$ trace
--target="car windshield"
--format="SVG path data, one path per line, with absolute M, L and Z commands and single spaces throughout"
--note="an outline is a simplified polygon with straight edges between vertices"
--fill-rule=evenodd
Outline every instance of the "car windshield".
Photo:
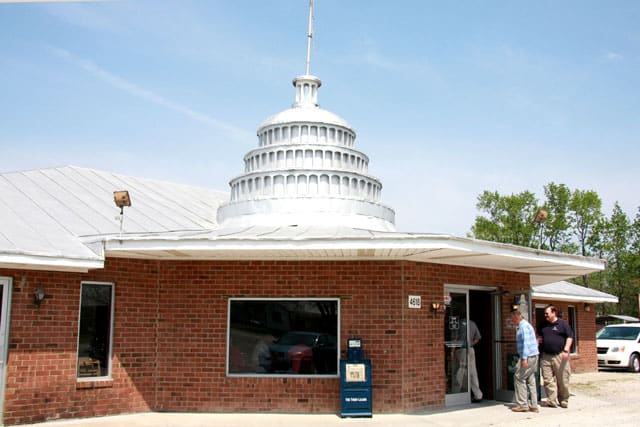
M 636 340 L 640 331 L 640 327 L 631 327 L 611 326 L 607 326 L 598 332 L 595 338 L 602 339 L 629 340 Z

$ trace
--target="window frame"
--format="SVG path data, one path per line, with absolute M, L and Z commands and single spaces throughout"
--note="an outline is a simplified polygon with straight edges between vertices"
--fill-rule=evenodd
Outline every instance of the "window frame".
M 568 311 L 567 317 L 568 317 L 567 321 L 572 329 L 574 334 L 574 336 L 570 351 L 571 354 L 578 354 L 578 324 L 577 307 L 573 305 L 568 305 L 567 311 Z
M 87 281 L 81 281 L 79 302 L 78 315 L 78 329 L 76 345 L 76 371 L 75 376 L 77 382 L 103 380 L 112 380 L 113 341 L 115 320 L 114 318 L 115 310 L 115 282 Z M 82 377 L 78 376 L 80 357 L 79 353 L 80 347 L 80 341 L 82 316 L 82 293 L 84 284 L 85 285 L 111 286 L 110 305 L 111 305 L 109 314 L 110 318 L 109 333 L 109 347 L 107 351 L 107 361 L 106 365 L 107 373 L 106 375 Z
M 229 297 L 227 303 L 227 320 L 226 327 L 227 331 L 225 355 L 225 369 L 227 377 L 275 378 L 339 378 L 340 370 L 341 340 L 340 336 L 341 330 L 341 311 L 340 298 L 336 297 L 258 297 Z M 230 372 L 231 356 L 231 306 L 233 301 L 255 301 L 259 302 L 280 301 L 327 301 L 336 303 L 336 374 L 292 374 L 280 373 Z

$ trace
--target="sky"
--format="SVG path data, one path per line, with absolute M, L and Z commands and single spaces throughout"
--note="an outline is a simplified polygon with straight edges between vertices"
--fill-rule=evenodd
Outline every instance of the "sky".
M 640 206 L 640 1 L 527 1 L 315 0 L 311 73 L 322 79 L 318 104 L 348 120 L 357 133 L 356 148 L 370 157 L 369 173 L 382 180 L 382 203 L 395 208 L 398 231 L 467 235 L 477 215 L 476 199 L 485 189 L 507 195 L 529 190 L 544 201 L 543 185 L 552 182 L 599 193 L 607 217 L 617 201 L 632 220 Z M 64 2 L 0 2 L 0 173 L 71 165 L 228 191 L 228 180 L 243 173 L 242 155 L 257 146 L 256 130 L 266 118 L 290 107 L 294 100 L 293 78 L 305 72 L 309 0 L 136 0 Z

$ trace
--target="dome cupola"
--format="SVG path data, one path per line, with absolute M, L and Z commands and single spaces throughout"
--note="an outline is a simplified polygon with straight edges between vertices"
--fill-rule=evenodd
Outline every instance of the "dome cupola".
M 218 223 L 223 227 L 308 225 L 325 226 L 343 226 L 384 231 L 395 231 L 395 215 L 394 210 L 381 204 L 382 183 L 376 178 L 368 173 L 369 157 L 355 148 L 356 132 L 345 120 L 333 113 L 319 107 L 317 94 L 322 81 L 309 73 L 312 8 L 310 12 L 309 39 L 307 55 L 307 72 L 293 80 L 295 91 L 295 101 L 292 107 L 270 117 L 261 124 L 257 132 L 259 146 L 244 155 L 244 173 L 230 181 L 231 194 L 230 201 L 218 209 Z

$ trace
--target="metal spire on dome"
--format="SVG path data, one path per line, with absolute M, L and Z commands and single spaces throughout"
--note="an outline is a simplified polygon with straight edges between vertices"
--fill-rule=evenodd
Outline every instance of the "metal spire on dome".
M 306 70 L 305 75 L 309 75 L 310 73 L 311 49 L 313 33 L 312 34 L 313 18 L 313 14 L 314 0 L 309 0 L 309 13 L 308 24 L 307 45 L 306 66 Z

